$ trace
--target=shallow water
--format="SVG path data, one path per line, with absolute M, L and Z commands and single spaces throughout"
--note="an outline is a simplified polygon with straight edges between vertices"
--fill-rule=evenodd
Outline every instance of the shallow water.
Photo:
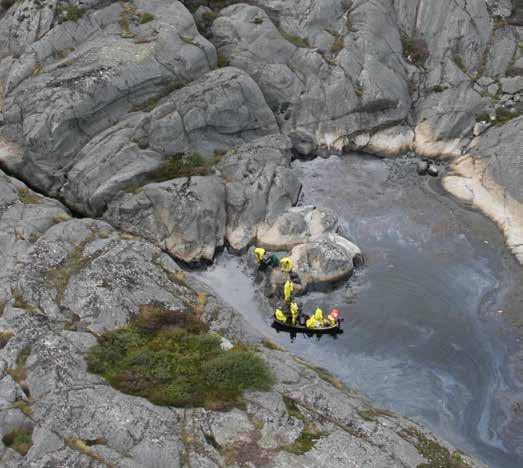
M 296 354 L 333 372 L 348 385 L 363 392 L 379 405 L 420 421 L 440 436 L 492 466 L 523 467 L 522 415 L 516 410 L 521 389 L 509 364 L 518 346 L 517 337 L 508 329 L 505 315 L 522 312 L 512 293 L 523 284 L 522 270 L 508 252 L 496 227 L 480 214 L 463 208 L 443 194 L 437 180 L 417 176 L 413 159 L 383 160 L 367 156 L 351 155 L 295 163 L 295 169 L 304 186 L 302 203 L 328 207 L 338 214 L 345 234 L 364 250 L 366 265 L 358 269 L 346 285 L 332 292 L 308 294 L 303 300 L 305 312 L 321 305 L 325 310 L 337 305 L 345 318 L 343 334 L 337 337 L 309 338 L 300 334 L 293 341 L 287 333 L 278 333 L 271 328 L 271 308 L 254 285 L 252 275 L 244 260 L 224 253 L 202 276 L 224 299 L 244 314 L 258 329 Z

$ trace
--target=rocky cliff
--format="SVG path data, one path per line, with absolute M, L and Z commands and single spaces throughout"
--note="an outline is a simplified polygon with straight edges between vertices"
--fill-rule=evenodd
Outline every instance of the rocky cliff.
M 231 463 L 280 466 L 412 466 L 445 458 L 457 466 L 466 466 L 461 456 L 437 444 L 415 424 L 375 410 L 359 396 L 325 382 L 318 373 L 279 350 L 259 348 L 276 372 L 277 384 L 273 393 L 247 395 L 247 408 L 227 413 L 157 407 L 144 400 L 121 394 L 87 371 L 82 355 L 96 342 L 95 337 L 136 317 L 141 306 L 159 300 L 165 308 L 200 307 L 203 320 L 222 335 L 259 342 L 258 337 L 202 284 L 182 272 L 169 255 L 188 263 L 211 261 L 224 244 L 241 253 L 255 242 L 273 249 L 291 249 L 296 258 L 313 258 L 303 268 L 310 282 L 347 277 L 359 250 L 338 234 L 336 215 L 320 208 L 295 207 L 302 187 L 291 170 L 291 159 L 355 150 L 391 157 L 413 150 L 417 155 L 451 162 L 442 184 L 453 195 L 484 212 L 502 228 L 511 251 L 523 262 L 523 140 L 523 89 L 522 4 L 508 0 L 268 0 L 112 1 L 1 0 L 0 5 L 0 165 L 11 177 L 0 174 L 1 315 L 0 388 L 2 435 L 17 429 L 32 432 L 32 447 L 24 457 L 2 445 L 2 462 L 10 466 L 211 466 Z M 312 423 L 321 435 L 314 448 L 301 454 L 284 449 L 295 443 Z M 313 260 L 318 256 L 331 258 L 322 266 Z M 350 269 L 340 270 L 339 257 Z

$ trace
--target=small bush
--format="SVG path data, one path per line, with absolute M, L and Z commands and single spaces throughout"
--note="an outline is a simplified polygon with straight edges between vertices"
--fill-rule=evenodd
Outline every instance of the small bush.
M 0 334 L 0 349 L 3 349 L 11 338 L 12 338 L 13 334 L 13 332 L 8 330 L 6 331 L 1 331 Z
M 411 38 L 406 32 L 401 32 L 401 39 L 403 50 L 404 57 L 411 63 L 418 66 L 422 66 L 428 58 L 429 54 L 428 47 L 425 41 L 421 38 Z
M 139 319 L 128 326 L 105 334 L 99 339 L 99 344 L 90 351 L 87 357 L 88 368 L 92 372 L 102 375 L 109 383 L 122 392 L 147 398 L 155 404 L 188 407 L 202 406 L 214 409 L 225 409 L 243 404 L 242 394 L 245 389 L 269 390 L 273 383 L 272 374 L 262 359 L 252 351 L 241 347 L 236 347 L 229 351 L 223 351 L 220 346 L 220 336 L 207 333 L 205 325 L 199 323 L 192 312 L 168 311 L 156 306 L 149 306 L 142 310 Z
M 490 115 L 486 112 L 480 112 L 476 117 L 476 122 L 490 122 Z
M 516 112 L 512 112 L 509 110 L 502 107 L 496 109 L 496 115 L 495 120 L 497 124 L 503 124 L 508 122 L 514 118 L 519 116 L 520 115 Z
M 310 48 L 310 44 L 306 38 L 302 38 L 296 35 L 291 34 L 283 30 L 280 30 L 281 35 L 289 42 L 300 48 Z
M 24 429 L 16 429 L 8 433 L 3 436 L 2 440 L 5 445 L 15 450 L 25 457 L 32 445 L 32 430 Z
M 444 92 L 447 88 L 447 87 L 440 85 L 436 85 L 432 87 L 432 92 L 436 93 L 440 93 Z
M 153 21 L 155 19 L 154 15 L 148 12 L 144 12 L 140 17 L 140 23 L 143 24 Z
M 83 14 L 83 11 L 76 5 L 59 5 L 58 8 L 58 12 L 63 14 L 66 20 L 76 22 L 80 19 Z

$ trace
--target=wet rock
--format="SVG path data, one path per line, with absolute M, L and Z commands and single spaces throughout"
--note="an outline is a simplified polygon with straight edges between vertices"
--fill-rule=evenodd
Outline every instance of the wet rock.
M 439 173 L 439 170 L 437 166 L 433 164 L 430 164 L 427 169 L 427 173 L 431 176 L 433 177 L 437 177 Z
M 313 157 L 319 147 L 315 139 L 315 137 L 305 130 L 297 129 L 289 134 L 292 143 L 293 149 L 298 155 L 300 157 Z
M 429 167 L 429 163 L 426 161 L 418 161 L 417 166 L 417 173 L 420 175 L 424 175 L 426 174 Z

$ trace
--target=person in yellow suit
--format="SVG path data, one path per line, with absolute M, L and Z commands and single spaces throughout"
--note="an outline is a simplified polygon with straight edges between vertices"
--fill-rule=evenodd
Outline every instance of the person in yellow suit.
M 317 308 L 314 314 L 314 318 L 316 322 L 316 327 L 323 327 L 324 325 L 324 316 L 323 312 L 321 308 Z
M 287 321 L 287 317 L 283 311 L 281 309 L 277 308 L 274 314 L 275 318 L 277 321 L 285 323 Z
M 284 258 L 280 259 L 280 265 L 281 271 L 287 274 L 289 274 L 292 270 L 293 265 L 292 264 L 292 260 L 288 257 L 282 257 Z
M 296 324 L 298 320 L 299 313 L 299 309 L 298 305 L 294 302 L 293 301 L 290 305 L 291 321 L 292 325 L 296 325 Z
M 315 317 L 315 315 L 313 314 L 307 319 L 306 323 L 306 327 L 310 329 L 316 328 L 317 325 L 315 324 L 317 323 Z
M 293 298 L 294 285 L 293 284 L 290 280 L 287 280 L 284 285 L 283 291 L 284 293 L 284 300 L 286 304 L 290 304 Z

